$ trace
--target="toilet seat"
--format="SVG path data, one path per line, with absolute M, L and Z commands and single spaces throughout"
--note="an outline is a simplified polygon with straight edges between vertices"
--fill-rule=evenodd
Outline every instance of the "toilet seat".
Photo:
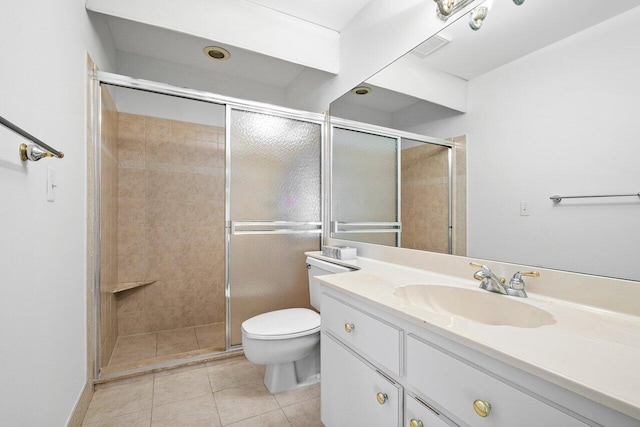
M 242 332 L 245 337 L 253 339 L 264 340 L 273 340 L 294 338 L 312 334 L 316 332 L 320 331 L 320 315 L 313 310 L 302 308 L 291 308 L 264 313 L 251 318 L 242 323 Z

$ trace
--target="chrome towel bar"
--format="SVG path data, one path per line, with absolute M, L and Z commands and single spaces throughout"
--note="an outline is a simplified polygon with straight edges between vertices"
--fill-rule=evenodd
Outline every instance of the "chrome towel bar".
M 20 149 L 21 160 L 24 161 L 29 160 L 36 161 L 44 157 L 56 157 L 60 159 L 64 157 L 64 153 L 55 149 L 4 118 L 0 116 L 0 124 L 36 144 L 38 147 L 31 145 L 21 144 Z
M 555 195 L 549 197 L 554 203 L 558 203 L 564 199 L 587 198 L 597 198 L 620 197 L 640 197 L 640 191 L 639 193 L 629 194 L 623 194 L 601 195 L 596 195 L 574 196 L 563 196 Z

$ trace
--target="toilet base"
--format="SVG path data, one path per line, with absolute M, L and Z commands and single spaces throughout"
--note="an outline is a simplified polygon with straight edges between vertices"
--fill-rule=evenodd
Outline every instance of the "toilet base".
M 267 365 L 264 379 L 264 383 L 271 394 L 304 387 L 320 382 L 320 372 L 319 345 L 306 357 L 297 361 L 284 363 Z
M 264 383 L 269 392 L 273 394 L 309 386 L 320 382 L 320 373 L 311 376 L 300 382 L 296 379 L 294 363 L 286 363 L 274 365 L 268 365 L 265 374 Z

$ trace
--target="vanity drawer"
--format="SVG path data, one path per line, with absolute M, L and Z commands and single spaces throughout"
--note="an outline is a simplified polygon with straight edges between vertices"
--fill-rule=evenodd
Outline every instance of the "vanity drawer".
M 407 336 L 407 383 L 459 418 L 463 422 L 473 426 L 510 427 L 516 426 L 521 427 L 555 426 L 572 427 L 585 427 L 587 424 L 519 390 L 432 346 L 412 335 Z M 491 409 L 486 417 L 481 417 L 474 409 L 474 403 L 477 400 L 491 403 Z
M 411 427 L 420 426 L 427 427 L 448 427 L 457 426 L 455 424 L 438 413 L 423 402 L 413 396 L 406 394 L 406 405 L 404 417 L 404 427 Z
M 321 317 L 323 328 L 328 331 L 359 352 L 366 358 L 373 360 L 392 373 L 401 375 L 401 364 L 402 330 L 357 309 L 324 293 L 322 302 Z

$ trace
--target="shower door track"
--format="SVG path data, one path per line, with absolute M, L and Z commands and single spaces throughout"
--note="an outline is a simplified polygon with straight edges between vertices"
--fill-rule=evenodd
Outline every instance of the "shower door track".
M 94 211 L 94 241 L 93 314 L 95 355 L 94 372 L 94 381 L 109 379 L 141 374 L 226 357 L 240 353 L 243 348 L 239 345 L 231 345 L 229 262 L 229 234 L 225 225 L 225 251 L 226 255 L 225 266 L 225 351 L 169 361 L 117 373 L 100 375 L 100 261 L 101 257 L 100 240 L 100 190 L 101 164 L 100 159 L 101 145 L 102 115 L 100 85 L 104 84 L 148 92 L 222 105 L 226 106 L 225 129 L 225 144 L 230 140 L 230 110 L 234 109 L 279 116 L 280 117 L 317 123 L 321 126 L 321 160 L 325 156 L 325 141 L 327 117 L 323 114 L 301 111 L 259 102 L 245 100 L 193 89 L 178 87 L 162 83 L 101 71 L 93 71 L 90 76 L 94 83 L 92 113 L 94 148 Z M 229 195 L 229 162 L 230 150 L 226 150 L 225 179 L 225 193 Z M 324 185 L 321 185 L 321 212 L 326 212 L 325 200 L 327 196 Z M 230 201 L 225 196 L 225 224 L 229 224 Z M 321 161 L 321 184 L 325 175 L 325 163 Z M 318 232 L 323 236 L 325 235 L 323 226 Z

